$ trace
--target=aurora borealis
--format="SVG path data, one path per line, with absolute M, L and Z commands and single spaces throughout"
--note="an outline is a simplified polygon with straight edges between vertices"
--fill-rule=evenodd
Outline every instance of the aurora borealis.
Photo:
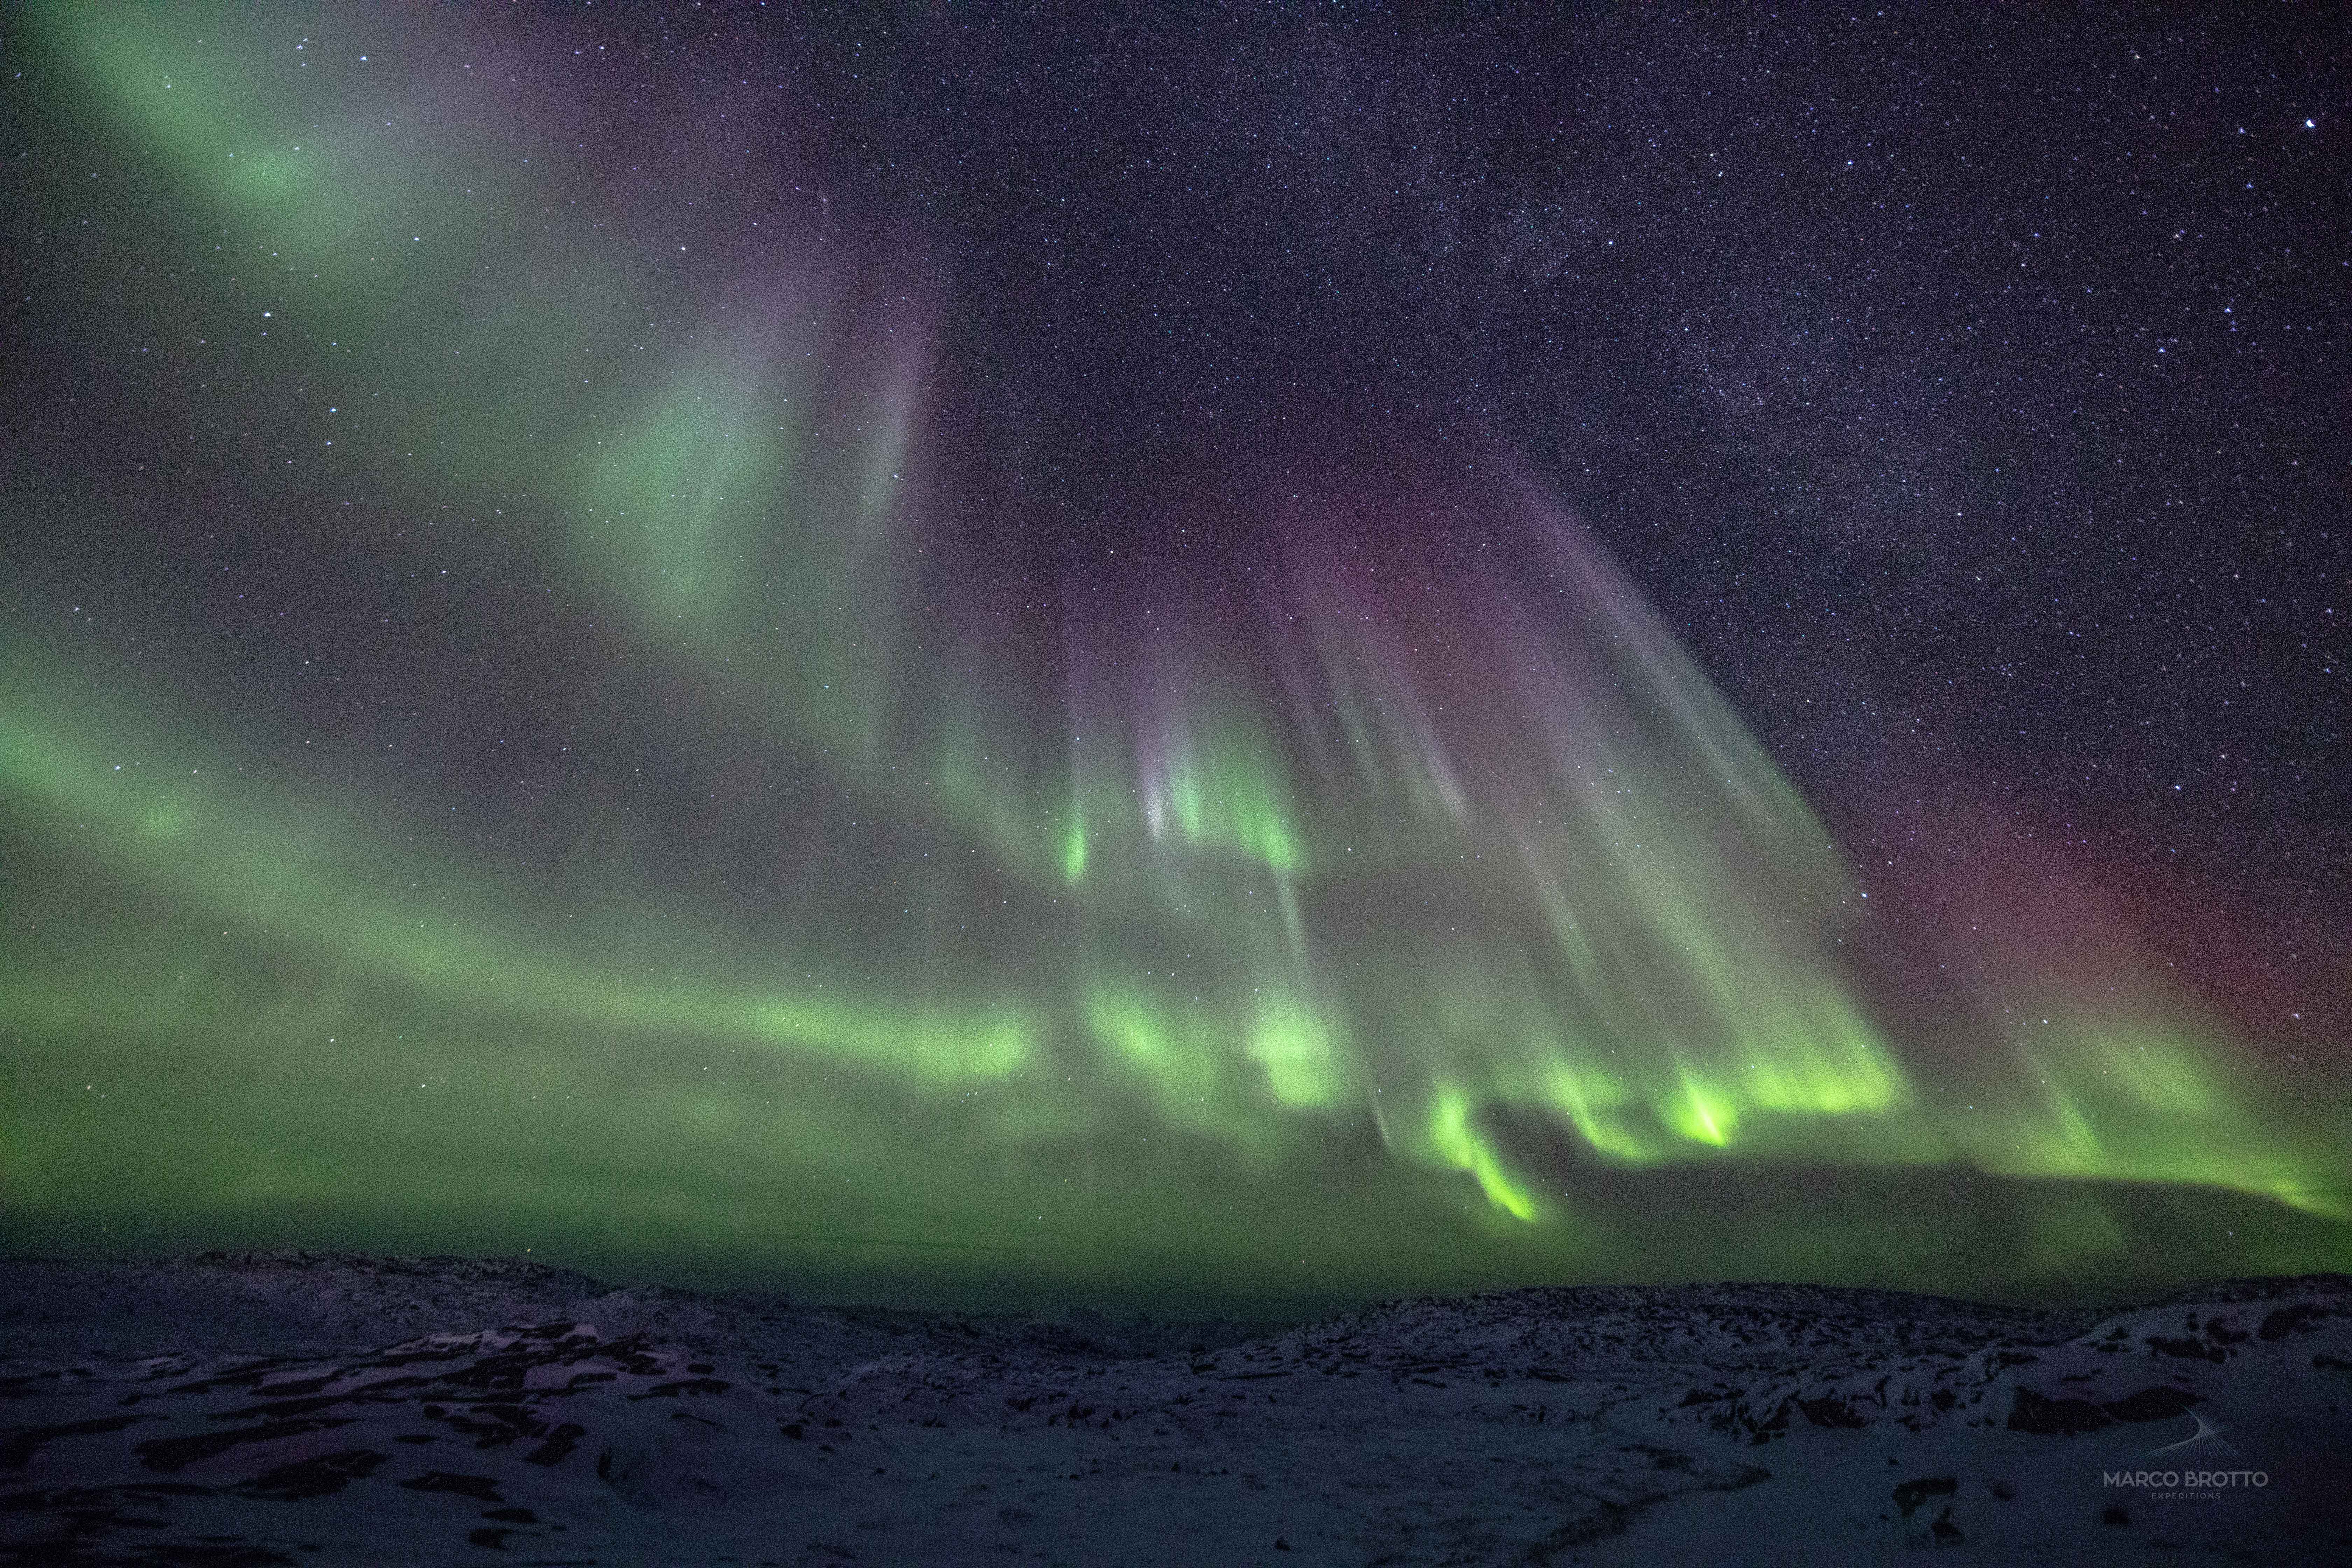
M 2294 41 L 2238 40 L 2196 128 L 2133 144 L 2121 106 L 2201 81 L 2193 38 L 2083 121 L 2074 167 L 2021 162 L 2014 128 L 1909 132 L 1869 96 L 1969 43 L 2014 66 L 2019 101 L 2126 45 L 2070 37 L 1744 43 L 1685 18 L 1575 19 L 1560 37 L 1418 36 L 1273 14 L 1233 31 L 1001 37 L 950 11 L 838 23 L 744 8 L 485 16 L 418 7 L 47 7 L 14 19 L 5 600 L 0 598 L 1 1173 L 13 1245 L 84 1251 L 230 1242 L 490 1252 L 870 1295 L 1301 1300 L 1588 1279 L 1790 1278 L 1996 1290 L 2352 1266 L 2341 772 L 2344 452 L 2326 434 L 2342 382 L 2340 73 L 2255 87 Z M 2238 244 L 2155 281 L 2200 215 Z M 1957 238 L 2025 203 L 2053 238 Z M 1959 299 L 1969 325 L 1905 322 L 1912 298 Z M 1822 121 L 1801 153 L 1734 129 Z M 2243 174 L 2269 217 L 2210 208 Z

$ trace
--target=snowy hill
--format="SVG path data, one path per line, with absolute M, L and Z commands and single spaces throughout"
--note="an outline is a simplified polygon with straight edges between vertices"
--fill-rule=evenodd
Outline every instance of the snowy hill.
M 0 1561 L 14 1563 L 1433 1563 L 1876 1561 L 1927 1548 L 1990 1561 L 2315 1562 L 2352 1555 L 2352 1282 L 2336 1276 L 2231 1283 L 2126 1311 L 2032 1311 L 1876 1291 L 1775 1285 L 1549 1289 L 1390 1303 L 1286 1330 L 885 1312 L 604 1284 L 531 1263 L 221 1254 L 172 1263 L 0 1263 Z

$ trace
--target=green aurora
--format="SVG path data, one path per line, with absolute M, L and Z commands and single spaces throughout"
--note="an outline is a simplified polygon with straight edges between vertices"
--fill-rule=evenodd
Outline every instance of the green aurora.
M 475 1251 L 896 1298 L 1317 1299 L 1551 1280 L 1753 1275 L 2031 1291 L 2150 1274 L 2352 1268 L 2345 1095 L 2197 997 L 2129 936 L 2049 916 L 2050 947 L 1875 910 L 1837 842 L 1625 577 L 1536 481 L 1510 469 L 1444 485 L 1339 469 L 1252 502 L 1274 544 L 1246 585 L 1080 574 L 1041 612 L 965 527 L 932 371 L 950 297 L 865 257 L 847 226 L 782 233 L 718 282 L 669 258 L 751 239 L 635 209 L 539 99 L 499 88 L 498 47 L 418 22 L 329 12 L 292 37 L 275 11 L 56 7 L 30 26 L 103 194 L 44 190 L 111 230 L 79 272 L 93 351 L 164 407 L 148 471 L 13 480 L 0 655 L 0 804 L 7 943 L 0 981 L 0 1186 L 13 1243 L 68 1251 L 246 1242 Z M 464 647 L 467 669 L 388 651 L 373 706 L 306 689 L 165 616 L 122 549 L 190 497 L 205 365 L 233 364 L 284 460 L 206 526 L 396 580 L 383 648 Z M 1375 544 L 1391 520 L 1444 511 L 1494 539 L 1493 565 Z M 500 724 L 565 782 L 500 795 Z M 643 181 L 721 197 L 725 170 L 676 148 Z M 390 742 L 356 712 L 417 713 Z

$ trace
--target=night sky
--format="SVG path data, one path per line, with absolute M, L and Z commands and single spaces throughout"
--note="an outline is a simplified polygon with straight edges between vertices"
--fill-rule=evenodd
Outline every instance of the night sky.
M 0 1243 L 56 1253 L 258 1245 L 471 1252 L 896 1300 L 1302 1302 L 1523 1283 L 1766 1277 L 2018 1295 L 2352 1263 L 2352 813 L 2346 810 L 2352 507 L 2352 72 L 2327 8 L 1742 10 L 1363 14 L 1311 7 L 998 24 L 959 7 L 20 7 L 6 19 L 0 522 Z

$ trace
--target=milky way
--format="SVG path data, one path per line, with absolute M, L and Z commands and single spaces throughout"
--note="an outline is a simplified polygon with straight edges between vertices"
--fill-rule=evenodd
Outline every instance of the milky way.
M 26 1243 L 88 1249 L 227 1238 L 491 1251 L 907 1295 L 1030 1290 L 1308 1298 L 1507 1282 L 1749 1275 L 2022 1290 L 2129 1275 L 2344 1267 L 2352 1257 L 2339 950 L 2251 963 L 2179 936 L 2195 896 L 2048 805 L 2049 825 L 1916 747 L 1847 741 L 1859 785 L 1825 815 L 1738 700 L 1737 641 L 1647 592 L 1589 520 L 1563 453 L 1611 440 L 1607 380 L 1544 441 L 1479 385 L 1475 324 L 1361 261 L 1312 329 L 1253 331 L 1223 306 L 1158 329 L 1171 241 L 1083 168 L 1068 178 L 1150 257 L 1055 281 L 1053 224 L 984 233 L 989 203 L 901 188 L 791 61 L 864 47 L 768 23 L 488 26 L 453 14 L 53 10 L 26 26 L 41 96 L 15 126 L 41 164 L 28 195 L 18 418 L 0 671 L 8 1223 Z M 1480 254 L 1516 289 L 1589 266 L 1616 240 L 1519 213 Z M 1711 316 L 1668 353 L 1718 405 L 1746 396 Z M 1369 392 L 1349 357 L 1366 341 L 1428 361 Z M 1765 607 L 1780 640 L 1835 629 L 1794 590 Z M 1230 292 L 1251 270 L 1203 241 L 1191 288 Z M 876 124 L 923 82 L 903 57 L 863 104 Z M 1455 247 L 1423 195 L 1415 244 Z M 1236 224 L 1263 199 L 1221 165 Z M 2246 944 L 2310 945 L 2285 915 Z M 1378 212 L 1338 249 L 1379 253 Z M 1844 480 L 1834 506 L 1898 505 Z

